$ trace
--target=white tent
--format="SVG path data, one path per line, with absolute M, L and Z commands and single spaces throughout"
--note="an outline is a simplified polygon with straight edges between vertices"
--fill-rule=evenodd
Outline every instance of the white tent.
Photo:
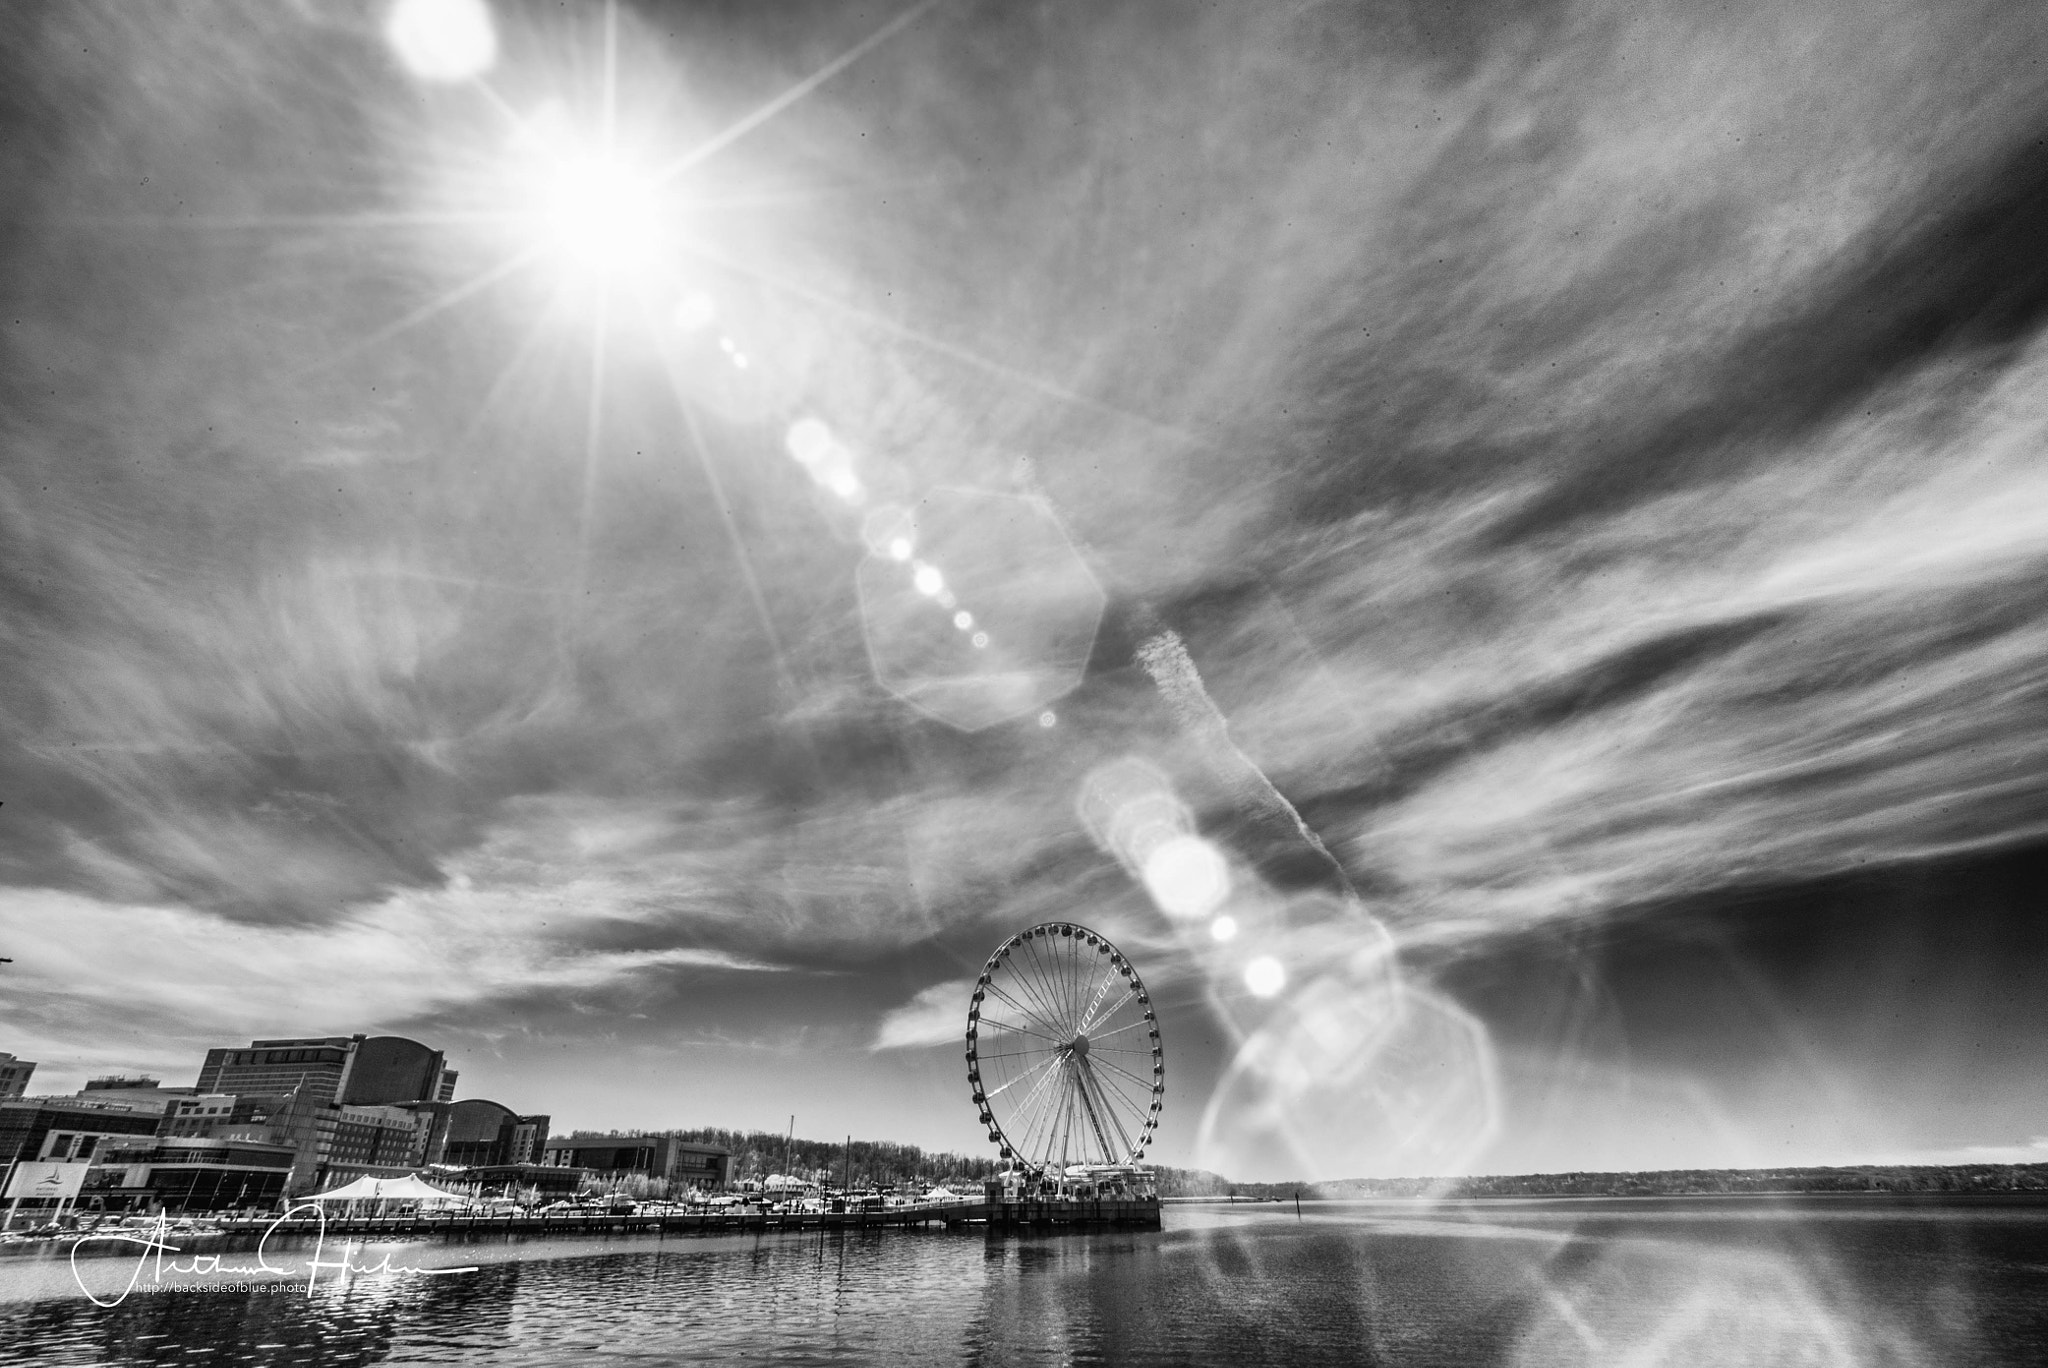
M 311 1194 L 303 1199 L 316 1202 L 335 1201 L 418 1201 L 424 1203 L 464 1202 L 471 1200 L 464 1195 L 434 1187 L 411 1175 L 399 1178 L 377 1178 L 365 1176 L 343 1187 Z

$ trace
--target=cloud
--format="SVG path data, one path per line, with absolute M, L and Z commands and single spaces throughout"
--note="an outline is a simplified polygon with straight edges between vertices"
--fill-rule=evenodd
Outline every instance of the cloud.
M 2048 1136 L 2035 1136 L 2022 1143 L 1999 1145 L 1981 1144 L 1911 1151 L 1888 1157 L 1880 1162 L 1888 1163 L 1926 1165 L 1987 1165 L 2048 1163 Z
M 459 1014 L 482 1026 L 499 999 L 545 997 L 618 1003 L 632 984 L 654 974 L 766 974 L 784 966 L 716 947 L 676 943 L 665 935 L 640 948 L 601 948 L 614 924 L 646 915 L 591 881 L 553 887 L 486 884 L 464 877 L 444 891 L 398 894 L 317 926 L 236 924 L 207 913 L 165 905 L 118 905 L 58 892 L 15 893 L 0 903 L 0 934 L 17 953 L 9 974 L 12 1011 L 43 1049 L 69 1055 L 79 1042 L 105 1034 L 113 1022 L 148 1023 L 162 1047 L 172 1041 L 218 1044 L 221 1040 L 301 1031 L 370 1029 L 439 1014 Z
M 975 978 L 935 984 L 922 990 L 906 1003 L 889 1011 L 882 1019 L 870 1049 L 875 1050 L 917 1048 L 958 1042 L 964 1036 L 965 1005 L 973 994 Z

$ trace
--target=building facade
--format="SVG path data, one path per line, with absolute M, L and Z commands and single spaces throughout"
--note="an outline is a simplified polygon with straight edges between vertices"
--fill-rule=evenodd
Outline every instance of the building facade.
M 154 1136 L 161 1121 L 161 1111 L 142 1107 L 82 1104 L 71 1098 L 39 1098 L 0 1101 L 0 1168 L 19 1160 L 77 1161 L 94 1158 L 101 1145 L 111 1140 Z
M 267 1126 L 272 1118 L 285 1111 L 292 1104 L 293 1094 L 205 1094 L 176 1100 L 166 1111 L 159 1134 L 168 1137 L 217 1137 L 241 1129 Z
M 442 1053 L 405 1037 L 356 1035 L 254 1041 L 246 1048 L 209 1049 L 198 1079 L 197 1092 L 221 1094 L 279 1094 L 297 1091 L 306 1098 L 328 1103 L 381 1106 L 452 1100 L 458 1074 L 447 1067 Z
M 731 1179 L 731 1153 L 722 1147 L 696 1142 L 687 1142 L 672 1136 L 639 1134 L 635 1135 L 594 1136 L 576 1135 L 545 1142 L 546 1163 L 585 1169 L 600 1174 L 640 1174 L 707 1191 L 725 1187 Z
M 178 1213 L 274 1207 L 284 1193 L 296 1153 L 290 1146 L 251 1141 L 184 1137 L 107 1142 L 78 1199 L 81 1207 L 114 1211 L 159 1210 Z
M 468 1099 L 434 1107 L 425 1162 L 470 1167 L 539 1164 L 548 1138 L 548 1115 L 521 1115 L 499 1103 L 485 1099 Z
M 0 1052 L 0 1100 L 4 1100 L 21 1097 L 25 1094 L 28 1081 L 37 1066 L 35 1062 L 17 1059 L 14 1055 Z

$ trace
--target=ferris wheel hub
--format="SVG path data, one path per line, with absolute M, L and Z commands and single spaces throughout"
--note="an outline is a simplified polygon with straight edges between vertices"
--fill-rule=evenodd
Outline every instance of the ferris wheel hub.
M 1089 1052 L 1090 1042 L 1086 1034 L 1077 1034 L 1071 1042 L 1069 1047 L 1074 1054 L 1085 1059 Z

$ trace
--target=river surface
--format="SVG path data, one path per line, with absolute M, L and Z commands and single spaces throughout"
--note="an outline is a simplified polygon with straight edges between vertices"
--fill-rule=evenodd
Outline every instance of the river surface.
M 1169 1205 L 1162 1231 L 1001 1237 L 973 1230 L 511 1239 L 322 1248 L 320 1259 L 399 1271 L 209 1275 L 123 1256 L 70 1260 L 50 1253 L 0 1259 L 0 1364 L 301 1364 L 658 1365 L 744 1360 L 803 1365 L 1456 1365 L 2026 1365 L 2048 1363 L 2048 1201 L 1855 1198 L 1508 1199 L 1440 1204 L 1372 1202 L 1271 1206 Z M 305 1269 L 313 1251 L 302 1245 L 266 1255 L 275 1267 Z

